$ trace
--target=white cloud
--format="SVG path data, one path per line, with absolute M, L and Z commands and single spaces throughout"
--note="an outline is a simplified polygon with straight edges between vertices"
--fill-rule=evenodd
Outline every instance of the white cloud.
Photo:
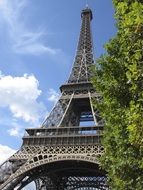
M 59 97 L 59 93 L 58 93 L 53 89 L 49 89 L 48 96 L 48 101 L 50 101 L 56 103 L 58 101 Z
M 10 136 L 18 137 L 22 137 L 23 136 L 23 132 L 21 130 L 21 125 L 20 127 L 16 121 L 14 122 L 12 122 L 11 127 L 11 128 L 6 131 L 8 132 Z
M 43 29 L 39 31 L 31 31 L 26 25 L 26 23 L 24 19 L 25 17 L 24 9 L 30 4 L 30 1 L 26 0 L 0 0 L 0 19 L 2 23 L 3 21 L 4 27 L 7 26 L 9 34 L 11 38 L 12 42 L 11 44 L 12 44 L 13 51 L 16 53 L 24 54 L 28 54 L 39 55 L 45 53 L 52 55 L 58 53 L 59 51 L 59 49 L 54 49 L 45 45 L 42 39 L 45 34 L 45 31 L 44 33 Z
M 5 145 L 0 144 L 0 164 L 1 164 L 7 159 L 11 156 L 17 151 Z
M 20 136 L 19 133 L 20 127 L 15 127 L 8 130 L 8 131 L 11 137 L 12 136 L 19 137 Z
M 41 93 L 41 90 L 38 89 L 39 85 L 38 81 L 32 74 L 31 76 L 25 75 L 21 77 L 19 77 L 5 76 L 1 75 L 0 80 L 0 107 L 8 107 L 11 112 L 12 113 L 14 118 L 18 118 L 23 119 L 23 121 L 36 123 L 39 119 L 45 110 L 43 103 L 37 101 L 37 100 Z M 11 135 L 16 135 L 18 127 L 14 125 L 13 131 L 11 131 Z

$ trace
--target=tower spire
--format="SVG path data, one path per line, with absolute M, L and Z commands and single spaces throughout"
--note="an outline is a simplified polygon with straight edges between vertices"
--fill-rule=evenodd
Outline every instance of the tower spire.
M 92 10 L 87 7 L 84 9 L 83 9 L 81 13 L 82 23 L 81 27 L 79 40 L 76 54 L 72 71 L 69 78 L 68 83 L 74 83 L 89 82 L 90 80 L 90 68 L 93 63 L 94 63 L 93 54 L 93 46 L 92 41 L 91 28 L 90 24 L 92 19 Z

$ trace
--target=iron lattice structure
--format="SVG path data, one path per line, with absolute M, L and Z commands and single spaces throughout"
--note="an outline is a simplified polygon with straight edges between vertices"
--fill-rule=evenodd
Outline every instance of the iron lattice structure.
M 93 106 L 93 99 L 100 101 L 101 97 L 93 87 L 90 81 L 92 74 L 91 68 L 94 63 L 91 29 L 90 25 L 92 18 L 92 13 L 90 9 L 86 8 L 81 12 L 82 22 L 80 36 L 75 59 L 71 73 L 67 83 L 60 87 L 61 92 L 61 96 L 50 114 L 39 128 L 26 129 L 26 134 L 23 138 L 23 144 L 19 151 L 9 158 L 0 168 L 0 190 L 11 190 L 15 189 L 19 190 L 23 189 L 26 185 L 33 181 L 35 182 L 35 190 L 83 190 L 87 189 L 92 190 L 108 190 L 107 180 L 105 172 L 99 168 L 99 158 L 104 152 L 101 142 L 104 122 L 95 106 Z

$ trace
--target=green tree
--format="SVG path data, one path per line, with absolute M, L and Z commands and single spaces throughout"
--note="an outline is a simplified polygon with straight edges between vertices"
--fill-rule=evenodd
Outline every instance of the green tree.
M 105 154 L 102 156 L 101 161 L 102 167 L 107 171 L 110 185 L 113 190 L 143 190 L 143 0 L 113 0 L 115 8 L 115 17 L 117 21 L 117 25 L 118 31 L 115 37 L 108 42 L 105 46 L 107 53 L 100 58 L 97 62 L 95 70 L 95 75 L 93 79 L 93 83 L 97 91 L 101 92 L 103 99 L 102 103 L 97 102 L 97 105 L 100 112 L 105 121 L 103 144 L 105 149 Z

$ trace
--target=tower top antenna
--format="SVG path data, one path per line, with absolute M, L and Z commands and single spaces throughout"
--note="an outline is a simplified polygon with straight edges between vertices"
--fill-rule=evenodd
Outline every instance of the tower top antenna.
M 88 1 L 89 0 L 86 0 L 86 8 L 89 8 Z

